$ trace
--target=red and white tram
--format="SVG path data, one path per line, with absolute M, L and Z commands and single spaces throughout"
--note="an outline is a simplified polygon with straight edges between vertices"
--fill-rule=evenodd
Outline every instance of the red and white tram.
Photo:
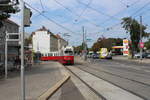
M 60 59 L 60 63 L 65 64 L 74 64 L 74 50 L 72 46 L 68 46 L 62 49 L 62 53 L 63 55 L 61 61 Z
M 74 50 L 72 46 L 67 46 L 63 48 L 62 49 L 60 53 L 56 52 L 52 52 L 47 54 L 42 54 L 40 60 L 44 61 L 48 61 L 53 60 L 54 61 L 58 61 L 63 64 L 65 65 L 66 64 L 74 64 Z

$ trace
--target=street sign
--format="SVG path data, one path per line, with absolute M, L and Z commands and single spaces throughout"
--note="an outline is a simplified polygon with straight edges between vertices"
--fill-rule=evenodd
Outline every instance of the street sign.
M 144 42 L 140 42 L 140 48 L 144 48 Z
M 86 39 L 87 41 L 91 41 L 93 39 Z
M 14 42 L 19 42 L 20 40 L 20 33 L 7 33 L 6 31 L 5 40 L 6 38 L 5 43 L 5 77 L 7 80 L 8 68 L 7 69 L 8 65 L 7 67 L 8 59 L 8 55 L 7 57 L 8 53 L 8 41 L 12 42 L 16 41 Z
M 19 43 L 20 39 L 20 33 L 7 33 L 7 41 L 16 41 L 17 42 L 18 41 Z

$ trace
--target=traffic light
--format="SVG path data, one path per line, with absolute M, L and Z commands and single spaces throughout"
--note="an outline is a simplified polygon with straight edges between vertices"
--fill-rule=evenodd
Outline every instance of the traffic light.
M 31 23 L 32 23 L 30 19 L 32 15 L 32 13 L 30 9 L 25 6 L 24 13 L 24 25 L 25 27 L 29 27 Z

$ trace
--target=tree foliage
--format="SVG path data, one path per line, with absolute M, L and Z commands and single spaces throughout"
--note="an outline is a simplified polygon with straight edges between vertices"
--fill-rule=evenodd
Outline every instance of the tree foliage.
M 100 38 L 97 40 L 98 41 L 94 43 L 92 47 L 92 50 L 95 51 L 95 52 L 100 50 L 100 48 L 107 48 L 109 50 L 113 49 L 112 48 L 112 46 L 122 46 L 123 40 L 119 38 L 107 38 L 109 39 L 104 38 Z
M 13 13 L 19 12 L 19 9 L 17 5 L 18 4 L 18 0 L 12 0 L 14 1 L 8 0 L 3 0 L 1 1 L 0 2 L 0 26 L 1 28 L 3 24 L 2 21 L 10 17 L 10 14 Z
M 29 44 L 32 44 L 32 36 L 27 37 L 29 38 L 25 38 L 25 46 L 29 46 Z
M 126 31 L 126 32 L 130 34 L 130 38 L 131 42 L 132 43 L 130 49 L 131 49 L 132 57 L 133 55 L 133 51 L 138 51 L 139 47 L 140 37 L 140 24 L 137 20 L 133 19 L 130 17 L 126 17 L 122 19 L 122 23 L 120 23 L 124 26 L 123 27 Z M 146 26 L 142 25 L 142 37 L 147 37 L 150 35 L 144 30 L 146 30 Z
M 87 45 L 82 43 L 81 45 L 74 47 L 74 51 L 78 53 L 79 53 L 83 52 L 81 51 L 85 49 L 84 48 L 85 45 L 88 50 L 88 46 Z

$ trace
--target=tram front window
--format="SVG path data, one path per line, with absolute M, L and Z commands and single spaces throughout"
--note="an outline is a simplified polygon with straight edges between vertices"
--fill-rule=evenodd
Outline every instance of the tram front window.
M 65 54 L 72 55 L 73 55 L 73 52 L 71 51 L 65 51 Z

